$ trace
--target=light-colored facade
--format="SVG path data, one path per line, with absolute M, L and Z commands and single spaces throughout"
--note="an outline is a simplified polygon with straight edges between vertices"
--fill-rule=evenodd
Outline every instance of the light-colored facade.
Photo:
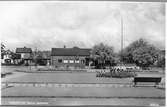
M 29 59 L 31 55 L 31 53 L 19 53 L 21 54 L 21 58 L 24 59 Z

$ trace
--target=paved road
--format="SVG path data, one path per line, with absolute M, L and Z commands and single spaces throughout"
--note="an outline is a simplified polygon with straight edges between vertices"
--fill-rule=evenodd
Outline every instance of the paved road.
M 130 88 L 126 87 L 118 88 L 120 87 L 115 88 L 107 87 L 101 87 L 97 88 L 93 87 L 81 87 L 83 88 L 75 87 L 67 88 L 59 87 L 55 88 L 38 87 L 12 87 L 4 90 L 2 90 L 2 104 L 5 105 L 117 105 L 144 106 L 164 106 L 165 104 L 165 90 L 159 89 L 157 89 L 153 87 L 140 87 Z
M 81 105 L 79 106 L 88 105 L 104 105 L 117 106 L 149 106 L 164 106 L 165 104 L 165 99 L 135 99 L 127 98 L 129 99 L 121 98 L 122 99 L 116 98 L 110 98 L 106 99 L 96 98 L 3 98 L 2 101 L 2 105 L 39 105 L 48 106 L 46 105 L 55 106 L 59 106 L 74 105 L 76 106 Z

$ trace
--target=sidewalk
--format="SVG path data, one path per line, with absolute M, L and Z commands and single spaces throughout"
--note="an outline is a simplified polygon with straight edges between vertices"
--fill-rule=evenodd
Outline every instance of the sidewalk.
M 2 101 L 2 105 L 10 105 L 16 104 L 21 105 L 21 104 L 26 105 L 33 105 L 40 106 L 38 105 L 47 106 L 80 106 L 87 107 L 87 105 L 103 105 L 107 106 L 107 105 L 111 107 L 121 106 L 134 107 L 138 106 L 139 107 L 144 106 L 148 107 L 149 106 L 162 106 L 160 107 L 165 106 L 165 99 L 138 99 L 124 98 L 126 99 L 120 98 L 122 99 L 116 98 L 105 99 L 99 98 L 101 99 L 93 98 L 60 98 L 3 98 Z M 4 106 L 6 107 L 8 106 Z

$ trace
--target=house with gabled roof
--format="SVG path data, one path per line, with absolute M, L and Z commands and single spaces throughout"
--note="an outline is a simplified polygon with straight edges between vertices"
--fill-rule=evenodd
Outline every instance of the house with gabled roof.
M 65 48 L 52 48 L 51 53 L 51 65 L 57 67 L 63 66 L 64 67 L 75 67 L 84 68 L 89 63 L 88 60 L 90 56 L 90 53 L 91 49 L 80 48 L 76 47 L 70 48 L 63 47 Z
M 21 58 L 24 64 L 29 65 L 31 63 L 32 59 L 32 49 L 30 48 L 25 47 L 21 48 L 16 48 L 16 54 L 20 54 L 21 56 Z
M 1 52 L 1 63 L 2 65 L 7 64 L 11 64 L 12 62 L 12 51 L 8 50 L 7 50 L 2 54 Z

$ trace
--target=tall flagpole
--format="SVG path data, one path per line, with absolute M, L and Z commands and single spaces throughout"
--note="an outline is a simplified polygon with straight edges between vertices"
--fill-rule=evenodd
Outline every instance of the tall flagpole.
M 123 65 L 123 19 L 121 14 L 121 61 Z

